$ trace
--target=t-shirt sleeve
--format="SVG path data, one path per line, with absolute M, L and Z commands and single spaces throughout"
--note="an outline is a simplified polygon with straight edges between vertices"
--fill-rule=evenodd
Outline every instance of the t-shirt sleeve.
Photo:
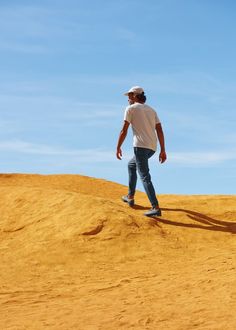
M 128 106 L 125 110 L 124 116 L 124 120 L 130 123 L 131 123 L 132 115 L 130 106 L 129 108 Z
M 162 123 L 161 122 L 156 112 L 155 113 L 155 118 L 156 124 Z

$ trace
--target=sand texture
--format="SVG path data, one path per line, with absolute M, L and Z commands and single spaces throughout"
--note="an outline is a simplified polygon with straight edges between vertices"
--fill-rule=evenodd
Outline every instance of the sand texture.
M 236 196 L 216 195 L 201 196 L 167 195 L 160 195 L 159 199 L 163 214 L 162 218 L 147 218 L 142 215 L 150 207 L 145 193 L 138 192 L 136 196 L 136 205 L 134 209 L 130 208 L 119 198 L 127 192 L 127 187 L 115 183 L 77 175 L 52 175 L 0 174 L 0 330 L 43 329 L 63 330 L 74 329 L 88 330 L 105 329 L 169 329 L 180 330 L 203 329 L 236 330 Z

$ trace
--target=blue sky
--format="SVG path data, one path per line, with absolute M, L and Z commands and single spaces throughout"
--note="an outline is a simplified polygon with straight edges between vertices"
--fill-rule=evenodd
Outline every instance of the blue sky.
M 127 161 L 132 155 L 132 134 L 131 129 L 123 147 L 124 160 L 118 161 L 115 156 L 117 139 L 123 122 L 123 113 L 128 100 L 122 94 L 133 85 L 141 85 L 146 91 L 147 103 L 156 109 L 164 128 L 168 161 L 162 165 L 157 162 L 158 154 L 151 159 L 150 168 L 157 193 L 198 194 L 236 194 L 236 68 L 235 64 L 236 52 L 235 34 L 236 26 L 236 5 L 234 1 L 206 0 L 151 0 L 143 1 L 120 0 L 82 1 L 64 0 L 0 1 L 0 173 L 36 173 L 45 174 L 70 173 L 87 175 L 127 184 Z M 138 188 L 142 190 L 140 182 Z

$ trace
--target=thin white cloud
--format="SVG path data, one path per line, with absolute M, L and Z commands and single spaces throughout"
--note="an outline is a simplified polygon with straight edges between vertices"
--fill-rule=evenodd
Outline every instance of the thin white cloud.
M 236 159 L 236 152 L 234 151 L 231 152 L 227 151 L 220 151 L 216 152 L 210 151 L 205 151 L 203 152 L 172 152 L 168 154 L 168 159 L 171 164 L 176 164 L 184 166 L 187 165 L 187 166 L 191 165 L 196 166 L 212 166 L 220 164 L 231 161 L 235 161 Z
M 98 148 L 92 149 L 79 150 L 67 149 L 63 147 L 57 146 L 50 146 L 42 144 L 37 144 L 19 140 L 12 140 L 8 141 L 4 141 L 0 142 L 0 152 L 8 152 L 37 155 L 50 156 L 54 157 L 55 156 L 62 157 L 66 156 L 71 157 L 80 161 L 81 162 L 107 162 L 114 161 L 115 157 L 114 156 L 114 151 L 110 151 L 104 150 Z
M 84 163 L 89 162 L 112 162 L 116 160 L 115 155 L 115 150 L 106 150 L 97 148 L 89 149 L 68 149 L 64 147 L 57 146 L 53 146 L 42 144 L 31 143 L 26 141 L 16 140 L 12 140 L 8 141 L 4 141 L 0 142 L 0 152 L 10 152 L 28 154 L 37 155 L 65 157 L 64 156 L 70 157 Z M 216 152 L 210 151 L 206 151 L 202 152 L 168 152 L 168 162 L 170 165 L 173 164 L 184 166 L 212 166 L 220 164 L 234 160 L 236 160 L 236 152 L 231 151 L 220 151 Z M 124 160 L 128 160 L 133 154 L 129 151 L 124 150 Z
M 8 6 L 1 6 L 0 15 L 0 26 L 8 36 L 14 40 L 28 38 L 26 37 L 36 38 L 40 40 L 47 39 L 53 37 L 69 37 L 73 31 L 77 31 L 78 25 L 76 18 L 80 17 L 82 13 L 79 11 L 75 17 L 72 12 L 60 9 L 56 5 L 52 7 L 49 5 L 45 6 L 35 5 L 14 4 L 16 5 L 9 4 Z
M 41 117 L 43 112 L 45 117 L 51 117 L 56 121 L 65 120 L 79 120 L 80 122 L 90 120 L 88 119 L 109 121 L 114 118 L 120 116 L 122 107 L 119 105 L 110 103 L 92 102 L 79 102 L 73 98 L 54 96 L 50 96 L 44 95 L 40 96 L 36 94 L 44 93 L 43 89 L 29 84 L 23 84 L 22 90 L 17 86 L 12 88 L 12 94 L 0 94 L 0 105 L 2 109 L 7 109 L 19 112 L 19 106 L 20 104 L 21 116 L 24 112 L 30 120 L 31 114 L 37 117 L 37 113 Z M 38 96 L 33 96 L 32 93 L 34 93 Z M 15 92 L 18 95 L 14 95 Z M 27 95 L 28 92 L 31 95 Z
M 21 130 L 22 132 L 22 127 L 17 123 L 13 120 L 5 119 L 0 119 L 0 136 L 5 136 L 7 134 L 15 134 L 20 132 Z
M 120 27 L 116 29 L 117 38 L 122 40 L 126 40 L 127 41 L 132 42 L 137 40 L 137 36 L 135 32 L 129 29 Z
M 74 47 L 75 43 L 70 41 L 75 41 L 80 37 L 82 28 L 80 24 L 78 24 L 78 17 L 73 17 L 72 13 L 70 14 L 64 12 L 57 7 L 30 5 L 13 5 L 9 4 L 8 6 L 0 6 L 0 29 L 2 32 L 0 36 L 0 49 L 4 51 L 10 51 L 28 53 L 45 53 L 59 51 L 65 52 L 70 44 L 70 50 Z M 66 48 L 63 42 L 68 43 Z
M 91 120 L 96 120 L 94 119 L 103 120 L 107 120 L 115 118 L 120 116 L 120 107 L 115 104 L 92 103 L 91 103 L 75 102 L 73 106 L 76 109 L 85 109 L 79 113 L 77 112 L 73 112 L 65 113 L 64 112 L 63 117 L 67 119 Z
M 23 53 L 34 54 L 32 53 L 43 54 L 48 53 L 48 48 L 43 45 L 37 44 L 28 44 L 24 42 L 21 43 L 17 42 L 12 42 L 12 43 L 8 41 L 7 42 L 3 41 L 0 41 L 0 49 L 7 51 L 11 51 Z
M 111 17 L 111 13 L 108 9 L 108 5 L 95 8 L 94 13 L 89 9 L 85 9 L 79 4 L 75 2 L 75 7 L 71 6 L 64 8 L 57 3 L 51 4 L 46 5 L 14 5 L 10 4 L 7 6 L 0 5 L 0 29 L 2 32 L 0 36 L 0 50 L 23 53 L 63 53 L 68 52 L 83 53 L 89 49 L 94 49 L 94 44 L 97 45 L 97 50 L 104 51 L 105 46 L 109 51 L 109 46 L 115 41 L 124 41 L 131 42 L 137 39 L 135 32 L 130 29 L 124 27 L 115 22 L 107 30 L 107 19 Z M 100 17 L 100 24 L 97 24 L 97 17 Z M 104 45 L 100 48 L 98 47 L 102 42 Z M 114 6 L 110 6 L 112 10 L 115 10 Z M 97 16 L 93 19 L 93 15 Z

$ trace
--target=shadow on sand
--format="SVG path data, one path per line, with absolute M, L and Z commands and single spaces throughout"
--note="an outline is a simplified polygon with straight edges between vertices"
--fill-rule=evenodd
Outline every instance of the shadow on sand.
M 156 220 L 160 223 L 167 224 L 177 226 L 189 228 L 195 228 L 215 231 L 230 232 L 228 233 L 236 234 L 236 222 L 231 222 L 214 219 L 208 216 L 201 213 L 185 209 L 177 208 L 161 208 L 162 211 L 166 211 L 181 212 L 185 213 L 191 219 L 201 224 L 188 224 L 176 221 L 165 219 L 162 217 L 156 217 L 154 216 L 149 218 L 151 218 Z M 147 210 L 147 207 L 145 207 L 138 205 L 136 205 L 132 208 L 139 210 Z

